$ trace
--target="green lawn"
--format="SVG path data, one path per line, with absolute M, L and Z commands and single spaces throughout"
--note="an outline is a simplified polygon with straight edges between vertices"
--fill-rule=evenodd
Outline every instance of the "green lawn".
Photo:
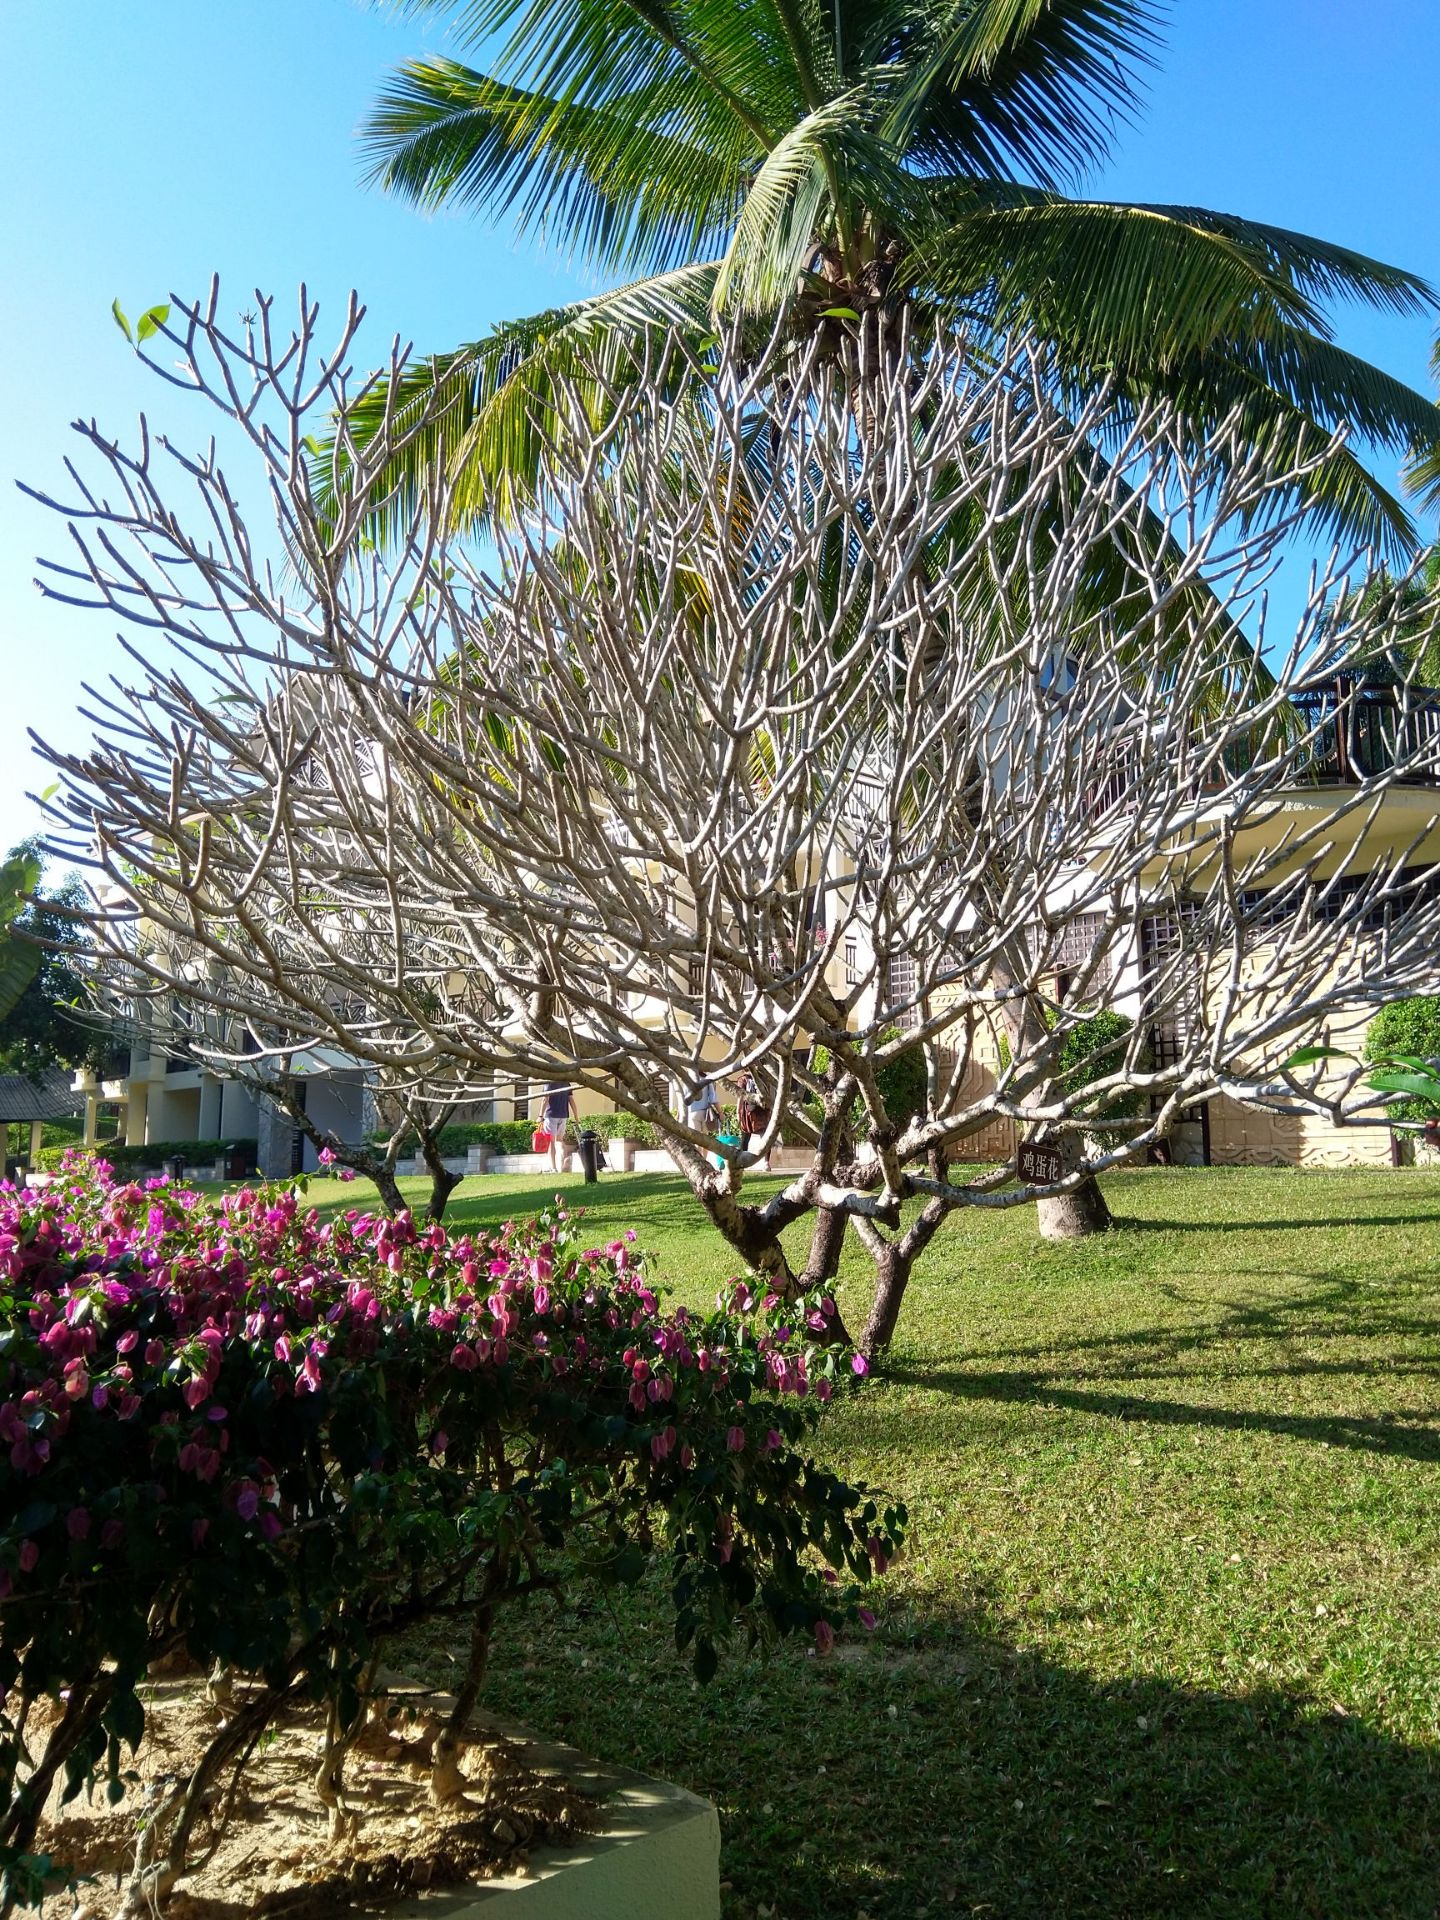
M 661 1594 L 517 1616 L 497 1652 L 490 1703 L 596 1753 L 683 1781 L 716 1799 L 723 1818 L 727 1916 L 911 1916 L 1434 1915 L 1440 1910 L 1440 1398 L 1440 1176 L 1418 1172 L 1150 1171 L 1112 1178 L 1107 1189 L 1124 1226 L 1102 1240 L 1064 1249 L 1042 1246 L 1027 1215 L 958 1219 L 913 1286 L 889 1366 L 826 1421 L 824 1454 L 906 1499 L 914 1527 L 909 1553 L 885 1583 L 881 1630 L 821 1663 L 800 1649 L 726 1662 L 712 1687 L 698 1691 L 668 1641 Z M 615 1177 L 593 1193 L 596 1238 L 633 1223 L 683 1296 L 706 1296 L 728 1266 L 675 1181 Z M 490 1179 L 460 1189 L 453 1217 L 496 1221 L 534 1207 L 556 1183 Z M 411 1653 L 437 1679 L 451 1670 L 449 1649 L 434 1641 Z M 362 1189 L 314 1185 L 316 1199 L 354 1204 Z M 858 1269 L 843 1294 L 853 1320 L 863 1306 Z

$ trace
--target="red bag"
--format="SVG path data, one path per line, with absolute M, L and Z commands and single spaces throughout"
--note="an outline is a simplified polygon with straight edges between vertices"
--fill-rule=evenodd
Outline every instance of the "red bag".
M 532 1137 L 532 1150 L 537 1153 L 547 1152 L 552 1143 L 552 1135 L 543 1127 L 536 1127 Z

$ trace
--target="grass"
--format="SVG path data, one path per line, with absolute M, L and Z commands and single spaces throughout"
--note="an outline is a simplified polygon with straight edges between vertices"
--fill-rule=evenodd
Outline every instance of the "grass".
M 888 1365 L 826 1420 L 820 1442 L 828 1460 L 905 1498 L 914 1526 L 907 1555 L 885 1583 L 880 1631 L 820 1663 L 799 1648 L 729 1660 L 701 1692 L 669 1643 L 663 1591 L 516 1615 L 497 1650 L 490 1703 L 596 1754 L 686 1782 L 720 1805 L 728 1920 L 941 1916 L 1433 1916 L 1440 1908 L 1440 1401 L 1440 1177 L 1426 1172 L 1145 1171 L 1107 1183 L 1122 1227 L 1100 1241 L 1045 1247 L 1027 1214 L 957 1220 L 914 1283 Z M 673 1180 L 616 1176 L 593 1194 L 596 1238 L 633 1223 L 683 1297 L 704 1297 L 729 1266 Z M 533 1208 L 556 1183 L 491 1179 L 460 1190 L 454 1218 L 493 1221 Z M 448 1647 L 428 1641 L 411 1658 L 439 1680 L 452 1670 Z M 853 1323 L 865 1304 L 858 1266 L 841 1291 Z M 315 1185 L 316 1200 L 353 1204 L 361 1189 Z

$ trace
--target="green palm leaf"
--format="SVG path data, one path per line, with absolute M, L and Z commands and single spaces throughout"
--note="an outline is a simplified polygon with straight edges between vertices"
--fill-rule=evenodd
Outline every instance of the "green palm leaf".
M 423 430 L 410 439 L 381 484 L 385 505 L 375 530 L 384 539 L 405 528 L 422 500 L 427 476 L 437 469 L 455 477 L 452 511 L 459 525 L 489 516 L 512 520 L 533 498 L 543 457 L 559 425 L 561 388 L 595 389 L 596 378 L 637 358 L 647 334 L 673 327 L 702 336 L 708 331 L 710 301 L 717 269 L 714 262 L 691 266 L 496 329 L 484 340 L 406 368 L 393 391 L 379 384 L 347 416 L 346 429 L 365 445 L 388 417 L 402 431 L 422 413 L 430 415 Z M 334 438 L 317 459 L 320 491 L 345 481 Z
M 1157 3 L 1137 0 L 460 0 L 460 37 L 484 53 L 473 68 L 435 59 L 401 69 L 366 133 L 376 179 L 425 205 L 461 204 L 561 243 L 599 270 L 650 273 L 657 279 L 507 328 L 407 376 L 406 395 L 441 386 L 443 413 L 401 460 L 399 510 L 414 500 L 425 460 L 476 461 L 460 485 L 463 511 L 502 513 L 524 498 L 535 473 L 534 383 L 573 376 L 578 353 L 681 307 L 684 325 L 702 327 L 701 284 L 719 306 L 773 323 L 788 311 L 798 327 L 836 327 L 834 315 L 917 301 L 975 330 L 1032 327 L 1078 384 L 1115 375 L 1133 393 L 1176 393 L 1202 423 L 1238 408 L 1250 429 L 1301 439 L 1348 423 L 1359 439 L 1410 453 L 1414 485 L 1440 503 L 1440 414 L 1421 396 L 1334 346 L 1326 307 L 1341 297 L 1408 314 L 1437 304 L 1418 276 L 1301 233 L 1200 208 L 1067 200 L 1058 191 L 1109 153 L 1117 127 L 1134 113 L 1156 43 Z M 1322 526 L 1401 549 L 1413 535 L 1404 509 L 1349 450 L 1329 460 L 1306 494 Z M 410 11 L 455 13 L 455 0 L 409 0 Z
M 657 273 L 723 247 L 745 204 L 746 181 L 756 165 L 754 138 L 731 117 L 689 139 L 677 126 L 683 102 L 672 85 L 637 91 L 592 107 L 511 86 L 452 61 L 432 60 L 402 67 L 365 124 L 363 139 L 373 158 L 371 180 L 428 208 L 455 203 L 496 220 L 511 217 L 518 233 L 551 234 L 601 267 Z

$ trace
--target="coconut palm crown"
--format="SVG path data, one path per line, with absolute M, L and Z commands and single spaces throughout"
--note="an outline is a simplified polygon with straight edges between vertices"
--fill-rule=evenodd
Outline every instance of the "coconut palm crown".
M 1228 213 L 1068 197 L 1109 152 L 1156 54 L 1159 9 L 1143 0 L 469 0 L 456 27 L 485 68 L 442 57 L 409 63 L 392 75 L 364 130 L 375 181 L 427 208 L 462 206 L 557 246 L 620 287 L 523 320 L 408 369 L 411 397 L 440 385 L 446 401 L 430 434 L 412 442 L 396 475 L 395 511 L 406 512 L 428 462 L 442 457 L 459 477 L 457 511 L 466 518 L 510 514 L 525 499 L 547 428 L 546 394 L 598 355 L 624 354 L 647 328 L 677 324 L 702 333 L 728 323 L 877 327 L 903 301 L 976 332 L 1029 328 L 1052 347 L 1058 378 L 1081 390 L 1104 376 L 1135 395 L 1174 399 L 1199 429 L 1237 411 L 1249 432 L 1293 453 L 1347 425 L 1352 444 L 1329 453 L 1303 484 L 1311 521 L 1332 535 L 1404 554 L 1415 540 L 1406 509 L 1360 462 L 1354 443 L 1440 461 L 1440 413 L 1426 397 L 1338 346 L 1325 307 L 1343 298 L 1402 313 L 1434 309 L 1434 291 L 1419 277 L 1334 244 Z M 443 0 L 407 0 L 412 11 L 440 11 Z

